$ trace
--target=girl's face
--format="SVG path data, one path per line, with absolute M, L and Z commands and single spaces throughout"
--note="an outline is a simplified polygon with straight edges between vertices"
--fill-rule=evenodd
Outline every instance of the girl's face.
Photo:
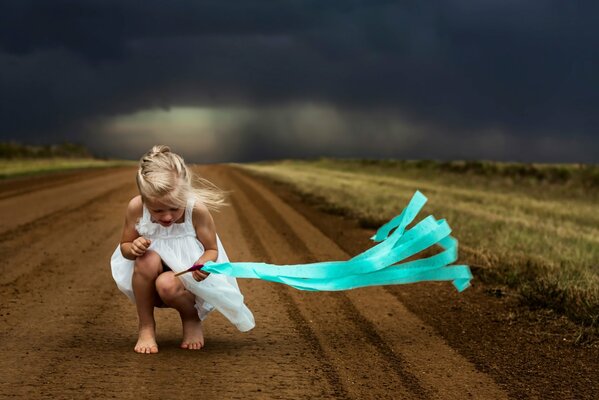
M 183 222 L 184 218 L 185 208 L 178 208 L 164 203 L 159 200 L 146 199 L 145 204 L 147 208 L 150 213 L 152 221 L 158 223 L 162 226 L 167 227 L 175 223 L 179 223 Z

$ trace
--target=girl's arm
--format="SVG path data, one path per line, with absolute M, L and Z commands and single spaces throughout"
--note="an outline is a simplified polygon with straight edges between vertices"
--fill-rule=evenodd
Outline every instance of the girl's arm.
M 194 264 L 203 264 L 209 261 L 215 261 L 218 257 L 218 251 L 215 225 L 212 216 L 206 206 L 198 202 L 194 207 L 192 215 L 192 219 L 198 240 L 202 243 L 205 251 L 202 255 Z M 199 270 L 192 273 L 195 280 L 200 281 L 206 278 L 210 274 Z
M 142 211 L 142 203 L 141 196 L 136 196 L 129 202 L 126 213 L 125 222 L 120 243 L 121 254 L 127 259 L 134 260 L 139 256 L 143 255 L 150 244 L 149 240 L 140 236 L 135 227 L 136 221 L 141 217 Z

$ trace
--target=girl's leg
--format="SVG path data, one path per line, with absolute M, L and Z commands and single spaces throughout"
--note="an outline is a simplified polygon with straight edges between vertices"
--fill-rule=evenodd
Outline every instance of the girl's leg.
M 138 341 L 134 349 L 137 353 L 158 353 L 158 347 L 155 338 L 155 330 L 154 307 L 159 299 L 156 290 L 155 282 L 162 270 L 162 264 L 160 256 L 155 251 L 148 251 L 142 256 L 137 258 L 134 265 L 134 271 L 132 281 L 139 321 L 139 334 Z
M 183 326 L 183 340 L 180 347 L 195 350 L 202 348 L 204 344 L 204 340 L 202 326 L 197 311 L 194 306 L 195 302 L 195 296 L 185 288 L 180 279 L 174 276 L 174 273 L 171 271 L 160 274 L 156 281 L 156 288 L 162 301 L 170 307 L 175 308 L 180 314 Z

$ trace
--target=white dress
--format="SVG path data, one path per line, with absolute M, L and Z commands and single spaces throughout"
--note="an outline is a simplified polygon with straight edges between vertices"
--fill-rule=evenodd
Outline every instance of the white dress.
M 157 252 L 167 266 L 175 272 L 179 272 L 189 268 L 199 259 L 204 252 L 204 248 L 202 244 L 197 238 L 192 219 L 194 199 L 190 199 L 187 204 L 184 223 L 175 223 L 167 227 L 162 226 L 151 221 L 149 212 L 144 204 L 142 218 L 136 223 L 136 229 L 139 234 L 151 240 L 151 244 L 148 249 Z M 243 296 L 234 277 L 212 273 L 205 279 L 199 282 L 192 278 L 192 272 L 179 276 L 187 290 L 195 294 L 196 300 L 195 306 L 202 321 L 212 310 L 217 309 L 221 313 L 242 332 L 252 329 L 255 325 L 253 314 L 243 302 Z M 132 280 L 134 265 L 134 261 L 124 258 L 118 244 L 111 258 L 111 265 L 112 275 L 118 287 L 135 304 L 135 299 L 132 286 Z M 229 260 L 217 234 L 218 256 L 216 263 L 229 262 Z

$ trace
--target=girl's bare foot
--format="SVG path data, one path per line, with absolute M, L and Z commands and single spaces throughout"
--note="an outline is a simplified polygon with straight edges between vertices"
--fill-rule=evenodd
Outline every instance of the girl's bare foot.
M 137 343 L 134 349 L 138 353 L 142 353 L 149 354 L 158 353 L 158 347 L 155 338 L 155 326 L 144 326 L 139 328 L 139 334 Z
M 200 321 L 196 313 L 196 317 L 191 319 L 182 319 L 183 329 L 183 339 L 181 344 L 181 348 L 193 350 L 199 350 L 204 346 L 204 342 L 203 329 Z

